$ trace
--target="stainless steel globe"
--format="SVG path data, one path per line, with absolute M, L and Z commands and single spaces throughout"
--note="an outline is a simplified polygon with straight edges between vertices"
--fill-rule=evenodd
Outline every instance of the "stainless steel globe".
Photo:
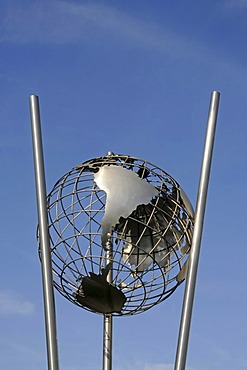
M 55 288 L 65 297 L 76 305 L 93 312 L 117 316 L 138 314 L 167 299 L 185 278 L 186 264 L 191 247 L 194 217 L 193 209 L 185 193 L 175 179 L 158 167 L 144 160 L 126 155 L 116 155 L 110 152 L 105 156 L 91 159 L 75 167 L 59 179 L 48 196 L 48 216 L 53 273 Z

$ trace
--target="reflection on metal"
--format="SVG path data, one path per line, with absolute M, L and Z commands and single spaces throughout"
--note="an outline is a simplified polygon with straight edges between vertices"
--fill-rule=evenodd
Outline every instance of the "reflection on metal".
M 216 121 L 219 95 L 215 92 L 212 97 L 203 166 L 195 217 L 193 208 L 186 194 L 173 177 L 158 167 L 144 160 L 126 155 L 117 155 L 109 151 L 106 156 L 91 159 L 73 168 L 58 180 L 46 199 L 45 183 L 39 187 L 39 180 L 44 179 L 41 134 L 33 134 L 34 150 L 35 154 L 37 190 L 39 213 L 39 243 L 42 262 L 45 307 L 51 309 L 46 315 L 49 370 L 58 370 L 55 322 L 55 311 L 52 286 L 52 280 L 59 293 L 76 305 L 86 310 L 104 315 L 103 346 L 103 370 L 112 370 L 112 332 L 113 316 L 124 316 L 142 313 L 168 298 L 184 280 L 188 275 L 176 361 L 176 370 L 184 370 L 187 348 L 197 265 L 211 158 L 214 127 Z M 39 118 L 36 97 L 31 97 L 31 114 L 34 132 Z M 40 144 L 36 143 L 36 136 L 40 138 Z M 193 238 L 192 255 L 189 259 L 192 242 Z
M 104 317 L 104 324 L 103 331 L 104 329 L 103 336 L 103 364 L 102 369 L 105 370 L 111 370 L 112 368 L 112 340 L 113 318 L 111 314 L 105 314 Z
M 112 347 L 113 325 L 113 320 L 112 313 L 109 313 L 104 315 L 103 342 L 103 370 L 111 370 L 112 368 Z M 107 241 L 105 246 L 106 250 L 106 266 L 109 266 L 109 272 L 107 276 L 107 282 L 112 285 L 113 277 L 113 254 L 112 235 L 109 233 L 107 236 Z M 121 302 L 121 310 L 122 308 L 122 303 L 125 303 L 126 299 L 122 292 L 121 293 L 124 297 L 124 298 Z M 120 306 L 119 306 L 117 311 L 115 312 L 120 312 Z M 118 289 L 118 294 L 119 296 L 120 292 Z
M 195 288 L 200 249 L 204 218 L 206 203 L 210 172 L 212 157 L 215 134 L 219 102 L 220 94 L 216 91 L 214 91 L 211 96 L 211 100 L 209 110 L 208 123 L 201 172 L 200 181 L 198 191 L 193 239 L 190 256 L 188 263 L 188 268 L 182 313 L 181 319 L 179 336 L 176 357 L 175 370 L 183 370 L 185 369 L 189 336 L 192 313 Z
M 73 168 L 56 183 L 48 196 L 49 231 L 51 239 L 52 257 L 52 265 L 56 289 L 65 297 L 75 304 L 89 311 L 117 316 L 132 315 L 140 313 L 163 301 L 171 295 L 183 280 L 180 273 L 189 253 L 193 234 L 193 208 L 178 183 L 167 173 L 151 163 L 131 156 L 109 153 L 106 156 L 89 160 Z M 106 246 L 105 237 L 111 246 L 111 252 Z M 109 222 L 105 229 L 106 211 Z M 102 239 L 102 229 L 106 236 Z M 122 202 L 116 199 L 118 195 Z M 116 200 L 116 209 L 113 208 Z
M 44 308 L 46 328 L 47 353 L 48 361 L 48 370 L 59 370 L 57 344 L 56 327 L 55 306 L 54 302 L 53 285 L 51 262 L 50 239 L 49 236 L 47 216 L 46 188 L 43 156 L 42 139 L 40 122 L 39 103 L 37 96 L 32 95 L 30 98 L 30 107 L 32 131 L 33 149 L 36 187 L 37 203 L 39 226 L 39 242 L 42 265 L 43 294 L 44 298 Z
M 139 204 L 148 204 L 154 196 L 158 195 L 158 191 L 155 187 L 139 177 L 138 174 L 125 168 L 114 165 L 102 166 L 94 176 L 94 180 L 99 188 L 100 189 L 106 192 L 106 202 L 104 215 L 101 222 L 102 230 L 102 245 L 104 248 L 107 241 L 107 234 L 112 232 L 113 229 L 119 221 L 120 217 L 127 217 L 136 209 Z
M 56 289 L 74 304 L 92 312 L 104 314 L 103 351 L 103 370 L 112 370 L 112 330 L 113 316 L 134 315 L 145 311 L 169 297 L 184 279 L 183 267 L 188 258 L 193 234 L 194 211 L 185 193 L 176 181 L 167 173 L 153 164 L 137 158 L 124 155 L 117 155 L 109 151 L 106 156 L 92 159 L 73 168 L 57 182 L 48 196 L 49 231 L 51 240 L 52 264 Z

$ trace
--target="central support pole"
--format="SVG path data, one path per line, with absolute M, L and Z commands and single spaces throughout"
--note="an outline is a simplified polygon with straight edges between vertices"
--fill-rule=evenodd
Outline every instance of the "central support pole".
M 112 318 L 112 314 L 105 314 L 104 317 L 104 324 L 103 343 L 103 370 L 112 370 Z
M 183 305 L 180 326 L 175 365 L 175 370 L 185 370 L 188 345 L 190 330 L 195 289 L 201 241 L 206 203 L 210 172 L 212 157 L 215 134 L 219 102 L 220 95 L 218 91 L 214 91 L 211 96 L 208 119 L 207 131 L 206 136 L 201 171 L 199 186 L 198 191 L 195 218 L 194 230 L 192 244 L 189 259 L 188 269 L 185 289 Z
M 104 317 L 103 339 L 103 370 L 112 370 L 112 337 L 113 319 L 112 314 L 105 314 Z M 109 268 L 109 272 L 107 276 L 107 279 L 108 283 L 112 283 L 113 276 L 112 269 L 112 243 L 111 236 L 112 235 L 108 234 L 108 241 L 106 245 L 106 259 L 105 263 Z

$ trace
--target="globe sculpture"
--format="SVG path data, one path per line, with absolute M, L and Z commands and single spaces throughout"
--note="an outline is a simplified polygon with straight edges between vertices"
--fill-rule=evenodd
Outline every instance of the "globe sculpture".
M 66 298 L 77 306 L 96 313 L 116 316 L 133 315 L 143 312 L 163 301 L 171 295 L 184 279 L 186 274 L 186 265 L 192 242 L 194 215 L 193 209 L 185 193 L 176 181 L 167 173 L 158 167 L 144 160 L 125 155 L 116 155 L 110 152 L 105 156 L 91 159 L 75 167 L 59 179 L 48 196 L 48 217 L 53 275 L 55 288 Z

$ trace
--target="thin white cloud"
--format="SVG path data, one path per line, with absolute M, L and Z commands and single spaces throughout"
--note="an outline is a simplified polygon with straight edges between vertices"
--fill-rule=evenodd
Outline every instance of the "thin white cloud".
M 0 351 L 1 355 L 0 364 L 1 368 L 5 369 L 9 369 L 20 368 L 20 363 L 22 369 L 30 369 L 30 364 L 32 364 L 32 368 L 37 369 L 44 369 L 46 360 L 45 349 L 36 348 L 37 344 L 31 342 L 31 343 L 26 340 L 25 336 L 21 339 L 17 340 L 14 336 L 10 337 L 6 336 L 6 334 L 2 334 L 0 337 Z
M 130 38 L 145 44 L 158 43 L 155 35 L 150 34 L 149 26 L 125 13 L 118 10 L 112 7 L 94 3 L 74 3 L 71 1 L 56 1 L 33 2 L 27 5 L 23 5 L 17 3 L 15 7 L 9 7 L 2 21 L 2 29 L 0 42 L 27 43 L 33 42 L 40 43 L 55 43 L 59 44 L 76 42 L 91 38 L 95 35 L 99 37 L 102 31 L 111 32 L 111 36 Z
M 228 0 L 225 5 L 227 6 L 225 7 L 231 10 L 240 10 L 247 9 L 247 0 Z
M 165 363 L 147 363 L 139 361 L 136 362 L 128 365 L 128 364 L 125 363 L 123 366 L 118 366 L 117 365 L 116 370 L 173 370 L 174 368 L 174 364 L 170 363 L 169 364 Z M 194 370 L 190 367 L 188 367 L 188 370 Z
M 182 35 L 155 23 L 149 23 L 116 8 L 93 2 L 77 3 L 65 0 L 59 1 L 55 0 L 50 2 L 44 1 L 40 2 L 34 1 L 28 5 L 18 4 L 17 2 L 15 7 L 8 8 L 1 23 L 2 27 L 0 42 L 17 43 L 26 43 L 45 44 L 49 43 L 62 44 L 67 44 L 76 43 L 97 38 L 103 38 L 108 40 L 125 41 L 132 45 L 164 52 L 173 56 L 181 55 L 196 59 L 206 60 L 205 55 L 211 55 L 199 45 Z
M 174 365 L 172 364 L 146 364 L 144 368 L 144 370 L 172 370 L 174 369 Z
M 173 56 L 180 55 L 186 55 L 193 58 L 201 54 L 198 46 L 182 35 L 178 35 L 173 31 L 160 26 L 155 23 L 149 23 L 116 8 L 98 3 L 89 2 L 81 3 L 75 3 L 71 1 L 61 0 L 48 1 L 39 2 L 35 1 L 27 5 L 16 3 L 16 7 L 9 7 L 2 16 L 0 38 L 0 43 L 35 44 L 76 44 L 87 41 L 93 41 L 97 40 L 115 42 L 126 42 L 126 45 L 159 51 Z
M 128 364 L 126 363 L 121 366 L 117 366 L 116 369 L 117 370 L 172 370 L 174 369 L 174 365 L 173 364 L 169 364 L 157 363 L 159 364 L 151 363 L 146 363 L 139 361 L 134 363 Z
M 147 364 L 142 368 L 145 370 L 173 370 L 174 368 L 174 364 L 165 364 L 160 363 L 156 364 Z M 192 368 L 187 366 L 187 370 L 193 370 Z
M 34 312 L 34 304 L 29 301 L 28 301 L 17 295 L 13 292 L 7 291 L 3 291 L 5 292 L 0 292 L 0 315 L 26 315 L 30 314 Z
M 219 49 L 213 50 L 212 46 L 203 45 L 200 41 L 192 40 L 184 35 L 163 25 L 145 21 L 115 7 L 92 1 L 86 2 L 76 2 L 65 0 L 36 1 L 26 4 L 17 2 L 0 15 L 0 43 L 36 44 L 79 44 L 85 42 L 99 41 L 103 43 L 114 42 L 121 45 L 132 46 L 159 52 L 177 59 L 185 58 L 204 65 L 208 65 L 226 75 L 242 81 L 246 75 L 246 70 L 232 59 L 232 55 L 221 55 Z M 241 4 L 245 4 L 247 0 L 235 0 Z
M 41 361 L 43 358 L 42 354 L 38 352 L 38 351 L 34 349 L 24 345 L 20 343 L 9 343 L 9 346 L 14 353 L 18 354 L 18 358 L 19 357 L 23 360 L 24 358 L 29 359 L 29 364 L 31 361 Z

